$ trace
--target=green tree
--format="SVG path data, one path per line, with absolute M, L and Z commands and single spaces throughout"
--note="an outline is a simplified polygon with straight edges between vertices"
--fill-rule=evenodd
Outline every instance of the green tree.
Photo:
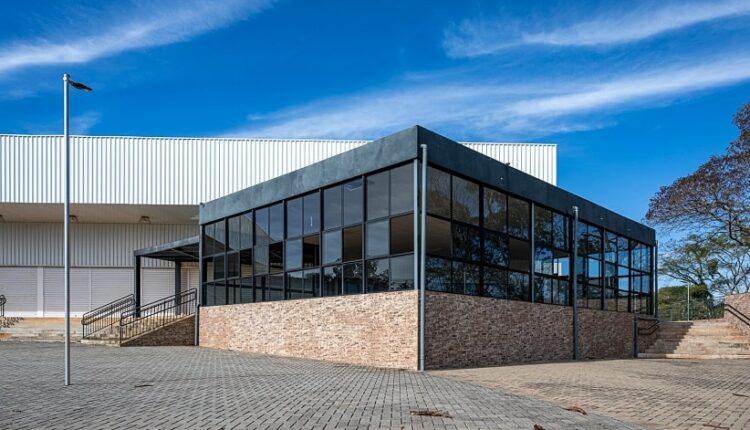
M 705 285 L 710 291 L 724 294 L 750 292 L 749 278 L 750 274 L 750 102 L 735 113 L 733 120 L 739 131 L 739 137 L 729 144 L 726 153 L 712 157 L 694 172 L 661 188 L 651 200 L 646 218 L 651 224 L 676 238 L 666 244 L 660 272 L 684 284 L 694 286 Z

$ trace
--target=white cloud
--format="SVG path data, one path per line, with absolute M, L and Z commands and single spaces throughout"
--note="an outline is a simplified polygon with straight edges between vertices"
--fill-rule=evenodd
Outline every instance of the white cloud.
M 262 10 L 270 4 L 272 0 L 225 0 L 214 2 L 192 0 L 190 1 L 152 4 L 143 10 L 135 10 L 123 24 L 120 15 L 114 18 L 116 24 L 109 22 L 98 22 L 93 17 L 91 22 L 79 22 L 69 28 L 102 28 L 98 33 L 80 35 L 61 34 L 52 41 L 48 40 L 18 41 L 0 47 L 0 74 L 27 67 L 61 64 L 83 63 L 99 58 L 127 51 L 170 44 L 183 41 L 200 34 L 234 23 Z
M 94 111 L 88 111 L 80 115 L 70 118 L 71 134 L 78 135 L 84 135 L 89 133 L 92 128 L 96 125 L 100 123 L 101 119 L 101 113 Z
M 711 21 L 750 14 L 750 2 L 746 0 L 721 0 L 715 1 L 673 2 L 666 3 L 656 2 L 629 10 L 611 10 L 607 15 L 600 15 L 592 19 L 573 23 L 554 28 L 554 24 L 544 23 L 515 23 L 505 20 L 489 21 L 464 21 L 456 28 L 445 32 L 444 46 L 449 56 L 456 57 L 472 57 L 490 54 L 510 48 L 525 45 L 576 46 L 581 47 L 611 45 L 633 42 L 653 37 L 660 34 Z M 557 16 L 553 21 L 559 22 L 564 20 Z M 533 30 L 537 27 L 545 27 L 541 30 Z
M 603 127 L 612 123 L 605 115 L 624 108 L 656 102 L 664 103 L 697 91 L 733 84 L 750 79 L 750 55 L 744 53 L 725 55 L 714 61 L 708 60 L 699 65 L 687 62 L 656 66 L 646 71 L 630 71 L 617 76 L 591 76 L 546 78 L 540 75 L 536 81 L 517 85 L 503 85 L 490 82 L 420 82 L 416 87 L 407 83 L 394 88 L 376 89 L 352 95 L 324 100 L 254 118 L 249 125 L 227 133 L 234 136 L 291 137 L 372 138 L 416 124 L 470 136 L 474 135 L 486 138 L 541 137 L 548 134 Z

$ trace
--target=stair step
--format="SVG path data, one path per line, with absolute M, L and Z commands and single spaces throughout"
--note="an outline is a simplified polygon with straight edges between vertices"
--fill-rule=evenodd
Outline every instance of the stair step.
M 696 354 L 674 353 L 639 353 L 637 358 L 650 359 L 750 359 L 750 353 L 744 354 Z

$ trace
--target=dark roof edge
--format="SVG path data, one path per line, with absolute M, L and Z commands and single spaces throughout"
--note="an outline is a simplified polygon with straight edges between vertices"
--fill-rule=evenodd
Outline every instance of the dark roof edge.
M 359 176 L 369 172 L 417 158 L 417 131 L 418 127 L 414 126 L 310 165 L 200 205 L 199 223 L 204 224 L 254 208 L 274 203 L 280 200 Z
M 428 144 L 428 162 L 444 168 L 466 177 L 474 179 L 492 186 L 502 191 L 532 200 L 541 205 L 572 216 L 572 206 L 579 206 L 579 219 L 653 246 L 656 240 L 656 234 L 654 229 L 603 207 L 586 199 L 482 154 L 439 134 L 418 126 L 417 131 L 419 144 Z

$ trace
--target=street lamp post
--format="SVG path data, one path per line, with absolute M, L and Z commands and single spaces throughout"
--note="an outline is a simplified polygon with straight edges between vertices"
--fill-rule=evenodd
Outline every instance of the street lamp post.
M 64 346 L 65 386 L 70 385 L 70 239 L 70 147 L 69 124 L 69 88 L 70 86 L 83 91 L 92 91 L 91 88 L 85 85 L 71 80 L 69 75 L 66 72 L 63 76 L 64 88 L 64 127 L 65 159 L 64 224 L 64 248 L 63 252 L 64 266 L 64 299 L 65 339 Z

